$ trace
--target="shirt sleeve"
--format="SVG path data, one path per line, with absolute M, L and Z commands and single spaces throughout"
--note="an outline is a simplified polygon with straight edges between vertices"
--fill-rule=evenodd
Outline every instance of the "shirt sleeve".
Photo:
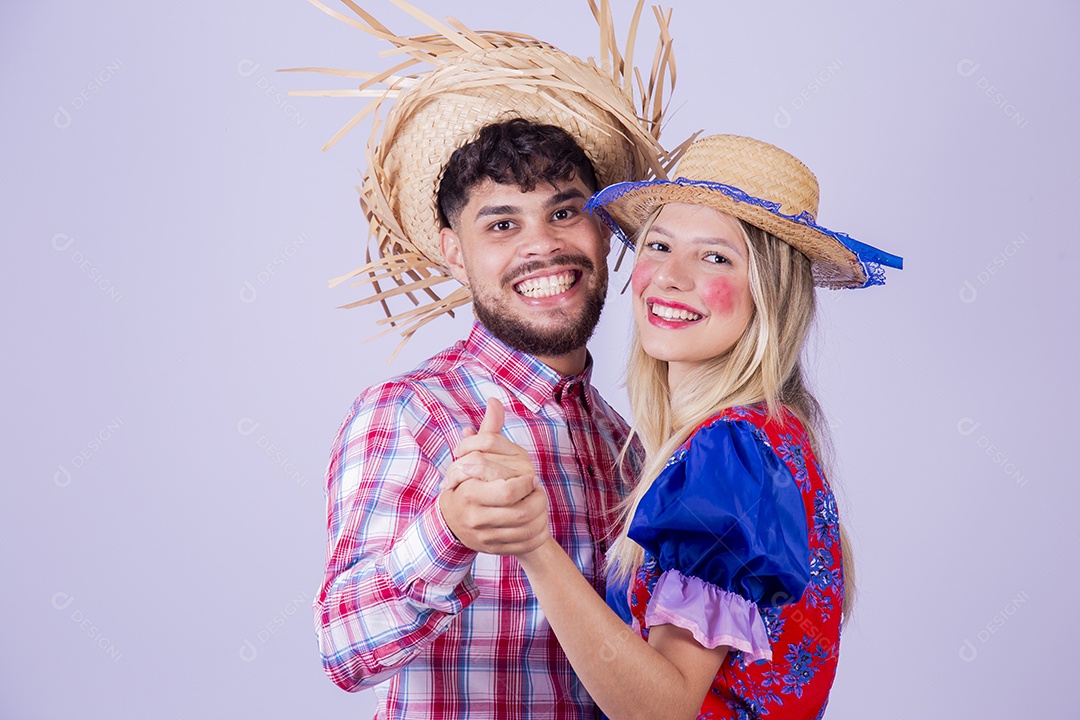
M 669 464 L 643 496 L 631 524 L 629 536 L 657 559 L 661 573 L 646 610 L 646 625 L 672 623 L 692 632 L 697 641 L 708 648 L 726 645 L 744 651 L 754 660 L 772 658 L 767 634 L 758 609 L 797 602 L 809 584 L 809 538 L 802 495 L 790 471 L 771 448 L 757 436 L 756 427 L 744 421 L 719 421 L 694 434 L 684 457 Z
M 450 449 L 414 389 L 390 383 L 373 388 L 360 398 L 339 431 L 330 460 L 327 481 L 328 538 L 326 573 L 314 607 L 323 666 L 332 681 L 349 692 L 369 687 L 391 677 L 445 630 L 455 617 L 476 598 L 478 591 L 469 573 L 476 553 L 463 546 L 450 532 L 437 502 L 444 463 L 449 462 Z

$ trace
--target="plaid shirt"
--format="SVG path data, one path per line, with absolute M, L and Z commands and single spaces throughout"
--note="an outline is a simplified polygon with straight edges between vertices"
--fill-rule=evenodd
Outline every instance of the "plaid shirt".
M 628 435 L 628 426 L 589 383 L 591 359 L 582 375 L 563 377 L 536 359 L 506 347 L 477 322 L 468 337 L 411 372 L 371 388 L 359 397 L 337 435 L 328 470 L 328 548 L 326 574 L 314 605 L 323 666 L 334 682 L 350 692 L 373 686 L 379 705 L 378 718 L 595 718 L 599 713 L 566 659 L 515 558 L 475 553 L 459 543 L 448 528 L 437 503 L 440 484 L 465 427 L 479 428 L 487 397 L 498 397 L 506 407 L 505 435 L 528 451 L 548 496 L 551 533 L 602 596 L 605 582 L 598 561 L 606 550 L 615 519 L 614 509 L 626 487 L 615 467 L 616 454 Z

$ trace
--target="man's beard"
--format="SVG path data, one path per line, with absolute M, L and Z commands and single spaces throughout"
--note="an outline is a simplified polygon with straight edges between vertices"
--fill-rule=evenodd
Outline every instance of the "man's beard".
M 586 301 L 577 318 L 570 318 L 557 311 L 567 322 L 546 327 L 538 327 L 527 319 L 505 309 L 499 299 L 489 299 L 478 292 L 473 294 L 473 307 L 476 318 L 497 338 L 510 347 L 527 354 L 542 357 L 554 357 L 566 355 L 585 346 L 596 328 L 604 305 L 607 289 L 607 269 L 605 265 L 596 276 L 598 283 L 591 291 L 587 289 Z M 517 269 L 513 275 L 518 277 L 546 267 L 561 264 L 574 263 L 587 270 L 594 270 L 594 262 L 582 255 L 563 255 L 543 263 L 530 264 Z M 513 292 L 513 279 L 504 277 L 502 283 Z M 584 282 L 585 273 L 578 282 Z

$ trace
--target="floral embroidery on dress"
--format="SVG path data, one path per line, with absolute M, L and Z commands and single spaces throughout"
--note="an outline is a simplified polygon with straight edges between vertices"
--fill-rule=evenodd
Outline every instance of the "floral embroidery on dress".
M 836 582 L 832 568 L 834 563 L 832 554 L 827 548 L 820 547 L 812 550 L 810 561 L 810 567 L 811 583 L 807 590 L 806 600 L 809 605 L 816 608 L 820 607 L 831 612 L 835 610 L 833 594 L 826 592 Z
M 833 562 L 832 554 L 825 548 L 815 548 L 812 552 L 810 560 L 811 576 L 811 584 L 820 589 L 824 589 L 829 587 L 833 582 L 833 575 L 831 569 Z
M 819 643 L 810 648 L 812 639 L 807 638 L 799 643 L 789 646 L 789 652 L 783 657 L 789 663 L 789 671 L 783 676 L 784 684 L 783 692 L 792 693 L 797 697 L 802 697 L 804 686 L 810 683 L 817 671 L 819 665 L 828 658 L 828 654 Z
M 734 714 L 726 716 L 742 720 L 755 720 L 769 712 L 752 700 L 744 700 L 737 703 L 728 700 L 727 704 Z M 706 715 L 699 715 L 699 719 L 705 717 L 711 718 L 720 717 L 709 711 Z
M 767 714 L 770 707 L 778 707 L 784 704 L 783 699 L 777 692 L 781 686 L 781 682 L 778 673 L 773 669 L 771 673 L 767 672 L 764 678 L 757 688 L 748 688 L 748 692 L 753 693 L 753 705 L 762 708 L 761 714 Z
M 760 608 L 759 610 L 767 631 L 768 638 L 771 643 L 776 643 L 783 631 L 786 620 L 781 613 L 781 607 Z
M 820 489 L 815 492 L 814 505 L 814 529 L 822 543 L 827 547 L 831 548 L 835 544 L 839 543 L 839 521 L 835 498 L 832 493 L 824 489 Z
M 740 406 L 731 408 L 723 415 L 724 419 L 733 420 L 749 420 L 753 418 L 757 411 L 749 406 Z
M 803 447 L 792 434 L 783 433 L 779 435 L 781 441 L 779 447 L 776 448 L 779 456 L 789 467 L 800 489 L 806 493 L 809 489 L 809 479 Z

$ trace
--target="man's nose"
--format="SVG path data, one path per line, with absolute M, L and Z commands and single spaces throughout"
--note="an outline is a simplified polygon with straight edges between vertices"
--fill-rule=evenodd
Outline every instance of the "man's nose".
M 521 249 L 523 254 L 530 256 L 539 255 L 549 255 L 561 252 L 565 247 L 565 240 L 559 232 L 545 223 L 541 223 L 529 228 L 525 235 Z

